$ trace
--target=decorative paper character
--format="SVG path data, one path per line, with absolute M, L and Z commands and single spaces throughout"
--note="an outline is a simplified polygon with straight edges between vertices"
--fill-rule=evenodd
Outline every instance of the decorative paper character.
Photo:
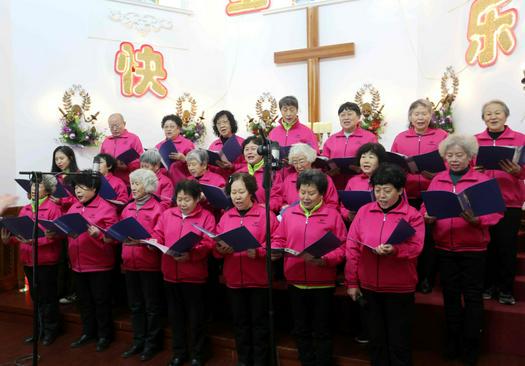
M 227 15 L 232 16 L 254 12 L 257 12 L 266 9 L 270 8 L 271 0 L 229 0 L 229 1 L 226 7 L 226 11 Z
M 115 71 L 121 76 L 121 94 L 127 97 L 135 96 L 140 97 L 150 91 L 157 97 L 162 98 L 167 97 L 168 91 L 161 81 L 167 79 L 167 73 L 164 67 L 164 62 L 162 54 L 154 49 L 149 45 L 142 45 L 139 50 L 135 50 L 133 45 L 128 42 L 121 42 L 120 48 L 115 57 Z
M 482 67 L 487 67 L 492 65 L 496 62 L 498 54 L 498 47 L 504 54 L 508 55 L 512 53 L 516 45 L 516 40 L 514 29 L 517 23 L 518 15 L 517 9 L 513 8 L 506 10 L 501 9 L 512 0 L 476 0 L 472 3 L 470 12 L 467 37 L 469 41 L 469 46 L 466 53 L 466 62 L 471 65 L 477 63 Z

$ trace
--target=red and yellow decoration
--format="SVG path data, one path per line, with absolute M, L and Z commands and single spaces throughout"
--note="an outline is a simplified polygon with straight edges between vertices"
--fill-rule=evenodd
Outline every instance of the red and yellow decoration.
M 362 118 L 360 123 L 360 127 L 374 133 L 379 139 L 384 130 L 386 124 L 382 112 L 384 105 L 381 105 L 381 98 L 378 90 L 371 84 L 365 84 L 356 92 L 355 101 L 360 107 L 362 114 Z M 369 93 L 371 97 L 371 101 L 365 101 L 363 97 Z
M 269 8 L 271 4 L 271 0 L 229 0 L 226 8 L 226 12 L 228 16 L 233 16 L 255 12 L 261 11 Z

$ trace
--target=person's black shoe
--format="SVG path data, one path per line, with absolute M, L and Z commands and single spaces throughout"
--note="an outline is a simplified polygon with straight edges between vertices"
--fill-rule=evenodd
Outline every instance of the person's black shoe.
M 47 346 L 51 345 L 56 339 L 58 335 L 56 334 L 52 334 L 44 336 L 42 341 L 42 345 Z
M 29 336 L 24 338 L 24 343 L 25 343 L 29 344 L 34 342 L 34 338 L 33 335 Z
M 82 346 L 94 340 L 94 337 L 90 336 L 86 334 L 82 334 L 80 338 L 79 338 L 70 344 L 71 348 L 77 348 Z
M 204 365 L 204 363 L 198 359 L 192 359 L 191 362 L 191 366 L 200 366 Z
M 96 346 L 96 350 L 97 352 L 101 352 L 107 349 L 111 343 L 113 341 L 109 338 L 100 338 L 97 342 Z
M 134 355 L 141 353 L 143 349 L 143 346 L 138 344 L 133 344 L 130 348 L 121 354 L 121 357 L 124 358 L 128 358 Z
M 432 286 L 428 278 L 424 278 L 418 285 L 418 291 L 424 294 L 427 294 L 432 292 Z
M 170 361 L 168 365 L 169 366 L 182 366 L 185 362 L 186 359 L 184 357 L 174 356 Z
M 141 362 L 142 361 L 147 361 L 153 358 L 158 352 L 159 351 L 155 348 L 151 347 L 145 349 L 144 350 L 141 354 L 140 357 Z

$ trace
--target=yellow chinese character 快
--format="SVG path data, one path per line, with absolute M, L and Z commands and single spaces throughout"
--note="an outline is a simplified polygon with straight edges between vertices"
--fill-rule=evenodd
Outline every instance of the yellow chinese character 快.
M 134 49 L 133 45 L 127 42 L 122 42 L 119 50 L 116 55 L 115 60 L 115 70 L 121 77 L 121 93 L 125 96 L 133 96 L 133 88 L 134 80 L 133 75 L 135 64 L 134 53 Z
M 481 67 L 487 67 L 493 65 L 497 59 L 499 48 L 506 55 L 510 54 L 514 50 L 516 43 L 514 31 L 517 22 L 518 14 L 517 10 L 513 8 L 506 10 L 500 9 L 508 4 L 511 0 L 475 0 L 471 7 L 468 28 L 468 34 L 469 46 L 466 53 L 466 63 L 473 65 L 477 62 Z
M 229 1 L 226 7 L 226 13 L 230 16 L 254 12 L 262 10 L 269 8 L 270 4 L 270 0 L 229 0 Z

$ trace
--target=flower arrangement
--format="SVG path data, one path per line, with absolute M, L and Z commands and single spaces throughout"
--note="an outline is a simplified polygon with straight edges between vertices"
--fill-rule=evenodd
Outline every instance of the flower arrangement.
M 192 118 L 183 123 L 182 132 L 181 130 L 182 135 L 197 144 L 202 142 L 206 134 L 206 128 L 204 124 L 204 112 L 198 119 Z
M 248 115 L 247 117 L 248 121 L 246 122 L 247 130 L 250 133 L 257 136 L 259 135 L 261 128 L 264 132 L 267 136 L 273 128 L 277 126 L 276 122 L 277 116 L 270 120 L 270 119 L 266 120 L 253 118 Z
M 372 84 L 365 84 L 356 92 L 355 101 L 360 107 L 362 114 L 362 118 L 360 123 L 360 127 L 374 133 L 379 139 L 384 131 L 386 124 L 382 111 L 385 105 L 380 105 L 381 100 L 379 92 Z M 370 102 L 364 102 L 362 97 L 369 92 L 372 98 Z
M 452 105 L 456 98 L 459 91 L 459 80 L 452 67 L 450 65 L 446 70 L 441 79 L 441 100 L 434 106 L 432 118 L 432 122 L 438 127 L 450 133 L 454 133 L 453 116 L 453 112 Z M 452 85 L 449 85 L 450 81 Z
M 275 98 L 268 92 L 264 92 L 256 101 L 255 107 L 257 118 L 253 118 L 248 115 L 247 117 L 248 119 L 246 123 L 247 131 L 254 135 L 258 136 L 261 129 L 268 135 L 273 128 L 277 126 L 276 120 L 278 116 L 277 111 L 277 102 Z

